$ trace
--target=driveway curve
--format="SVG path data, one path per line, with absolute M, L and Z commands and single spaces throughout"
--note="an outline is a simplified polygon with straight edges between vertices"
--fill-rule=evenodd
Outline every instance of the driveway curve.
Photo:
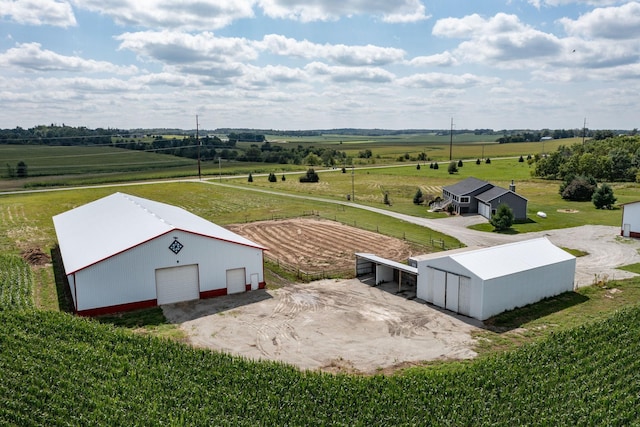
M 438 219 L 422 218 L 356 203 L 303 195 L 289 194 L 270 190 L 210 182 L 206 183 L 277 195 L 342 205 L 374 212 L 428 228 L 451 236 L 468 246 L 487 247 L 545 236 L 557 246 L 586 252 L 588 254 L 577 258 L 575 283 L 576 287 L 588 286 L 600 281 L 618 280 L 638 276 L 634 273 L 618 269 L 619 267 L 640 262 L 640 240 L 620 237 L 620 227 L 597 225 L 585 225 L 571 228 L 550 230 L 512 235 L 485 232 L 469 229 L 470 225 L 487 222 L 485 218 L 479 215 L 456 216 Z

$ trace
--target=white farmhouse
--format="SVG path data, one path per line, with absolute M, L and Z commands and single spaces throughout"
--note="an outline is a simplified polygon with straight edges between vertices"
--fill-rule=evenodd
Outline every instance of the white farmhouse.
M 264 288 L 263 247 L 249 240 L 178 207 L 121 193 L 113 194 L 55 216 L 53 220 L 76 313 L 84 315 L 98 315 L 196 299 L 212 297 Z

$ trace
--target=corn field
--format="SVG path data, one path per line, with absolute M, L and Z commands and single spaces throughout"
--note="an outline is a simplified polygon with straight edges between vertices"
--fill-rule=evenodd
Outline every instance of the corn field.
M 427 368 L 413 369 L 401 375 L 370 377 L 303 372 L 277 362 L 254 362 L 161 339 L 141 336 L 90 320 L 56 312 L 0 310 L 0 425 L 145 425 L 294 426 L 339 425 L 383 426 L 394 425 L 637 425 L 640 390 L 640 307 L 617 312 L 607 320 L 552 335 L 543 341 L 525 346 L 513 352 L 433 370 Z
M 32 293 L 33 287 L 33 281 L 32 272 L 28 264 L 22 258 L 12 255 L 0 255 L 0 309 L 17 309 L 34 308 Z

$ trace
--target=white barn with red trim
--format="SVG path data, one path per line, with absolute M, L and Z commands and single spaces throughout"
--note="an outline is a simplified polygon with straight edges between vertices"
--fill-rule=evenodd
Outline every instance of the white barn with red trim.
M 242 292 L 265 287 L 263 260 L 264 247 L 178 207 L 122 193 L 116 193 L 53 217 L 58 242 L 76 313 L 84 315 L 97 315 Z
M 622 215 L 621 234 L 622 236 L 627 237 L 640 238 L 640 201 L 633 202 L 627 203 L 621 205 L 623 209 Z

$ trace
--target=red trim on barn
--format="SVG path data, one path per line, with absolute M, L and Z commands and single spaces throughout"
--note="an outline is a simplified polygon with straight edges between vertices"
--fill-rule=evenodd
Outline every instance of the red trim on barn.
M 630 231 L 629 236 L 629 237 L 634 238 L 640 238 L 640 232 Z M 620 236 L 624 236 L 624 230 L 621 230 Z
M 157 299 L 150 299 L 152 300 L 141 301 L 123 304 L 116 305 L 83 310 L 76 311 L 76 314 L 83 316 L 98 316 L 107 314 L 111 314 L 128 311 L 131 311 L 145 308 L 149 308 L 157 306 Z
M 259 285 L 259 287 L 257 288 L 261 289 L 265 289 L 266 287 L 266 282 L 262 281 L 264 282 L 260 282 Z
M 200 298 L 203 299 L 212 298 L 227 295 L 227 291 L 226 287 L 221 289 L 212 290 L 206 291 L 201 291 L 200 294 Z

